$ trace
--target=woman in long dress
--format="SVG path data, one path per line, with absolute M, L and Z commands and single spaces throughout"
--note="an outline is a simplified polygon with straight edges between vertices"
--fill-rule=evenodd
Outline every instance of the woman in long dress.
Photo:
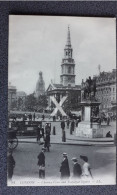
M 89 157 L 85 156 L 80 155 L 80 157 L 83 161 L 84 163 L 82 167 L 82 178 L 86 178 L 84 179 L 89 178 L 87 179 L 92 178 L 93 178 L 91 171 L 91 168 L 89 163 L 88 162 L 88 158 Z

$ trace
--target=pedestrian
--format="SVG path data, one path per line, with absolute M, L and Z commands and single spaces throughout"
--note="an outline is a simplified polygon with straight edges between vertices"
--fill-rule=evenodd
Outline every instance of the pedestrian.
M 108 137 L 112 138 L 112 136 L 110 132 L 110 130 L 106 135 L 106 137 Z
M 80 155 L 80 157 L 83 161 L 84 165 L 83 163 L 82 170 L 82 176 L 84 179 L 89 178 L 93 178 L 91 171 L 91 168 L 89 163 L 88 162 L 88 158 L 89 157 L 85 156 Z
M 12 151 L 10 151 L 8 152 L 7 161 L 7 167 L 8 175 L 8 179 L 11 180 L 13 176 L 13 173 L 15 165 L 15 161 L 12 154 Z
M 70 129 L 70 133 L 71 135 L 74 130 L 75 125 L 74 120 L 72 120 Z
M 67 153 L 63 153 L 63 158 L 60 169 L 61 175 L 61 179 L 66 179 L 64 178 L 68 179 L 70 176 L 69 161 L 68 163 Z
M 44 144 L 45 150 L 46 148 L 49 153 L 50 149 L 50 134 L 46 134 L 45 138 L 45 142 Z
M 67 129 L 69 129 L 69 126 L 70 122 L 68 118 L 66 122 L 67 124 Z
M 63 132 L 65 128 L 65 123 L 63 119 L 61 122 L 62 133 Z
M 76 122 L 76 127 L 78 127 L 79 119 L 77 119 Z
M 51 132 L 51 123 L 46 123 L 45 130 L 45 134 L 50 134 Z
M 46 119 L 45 118 L 44 113 L 42 116 L 42 120 Z
M 40 141 L 41 135 L 40 131 L 41 131 L 40 123 L 37 128 L 37 142 Z
M 30 112 L 29 117 L 29 121 L 32 121 L 32 116 Z
M 33 119 L 35 122 L 35 111 L 33 115 Z
M 109 127 L 110 121 L 110 117 L 108 115 L 107 120 L 107 124 Z
M 82 170 L 80 164 L 79 165 L 78 161 L 76 157 L 75 157 L 71 159 L 73 162 L 73 177 L 76 178 L 81 178 L 82 172 Z
M 45 126 L 41 127 L 41 135 L 44 139 L 44 127 Z
M 55 115 L 54 117 L 53 115 L 53 121 L 57 120 L 56 119 Z
M 43 146 L 42 149 L 37 158 L 38 158 L 38 164 L 37 164 L 39 167 L 39 178 L 44 179 L 45 177 L 45 154 L 44 156 L 45 149 Z

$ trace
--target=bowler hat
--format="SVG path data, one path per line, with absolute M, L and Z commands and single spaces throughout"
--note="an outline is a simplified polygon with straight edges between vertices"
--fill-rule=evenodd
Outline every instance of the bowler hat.
M 42 150 L 46 150 L 43 146 L 42 149 Z
M 74 156 L 71 160 L 75 162 L 77 162 L 77 158 L 75 157 Z
M 67 156 L 67 153 L 63 153 L 63 156 Z

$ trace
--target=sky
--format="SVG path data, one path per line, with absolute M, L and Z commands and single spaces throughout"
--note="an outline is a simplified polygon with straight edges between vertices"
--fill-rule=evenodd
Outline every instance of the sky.
M 36 87 L 36 83 L 39 77 L 39 72 L 42 71 L 46 89 L 47 89 L 52 79 L 54 83 L 60 83 L 61 65 L 62 59 L 64 56 L 64 50 L 67 39 L 68 24 L 70 27 L 71 43 L 73 50 L 73 58 L 75 61 L 75 71 L 76 77 L 75 84 L 81 84 L 82 79 L 86 79 L 87 77 L 99 74 L 98 66 L 100 63 L 101 71 L 111 71 L 116 68 L 116 19 L 114 18 L 79 17 L 45 16 L 26 16 L 10 15 L 9 18 L 9 38 L 8 61 L 8 79 L 12 86 L 16 86 L 17 91 L 24 91 L 28 94 L 33 93 Z

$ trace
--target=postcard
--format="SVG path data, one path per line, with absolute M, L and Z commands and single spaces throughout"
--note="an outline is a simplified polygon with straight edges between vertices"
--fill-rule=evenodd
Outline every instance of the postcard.
M 12 15 L 9 15 L 9 37 L 8 60 L 8 120 L 9 118 L 7 157 L 7 186 L 45 186 L 88 185 L 116 185 L 116 85 L 116 19 L 112 18 L 55 16 Z

